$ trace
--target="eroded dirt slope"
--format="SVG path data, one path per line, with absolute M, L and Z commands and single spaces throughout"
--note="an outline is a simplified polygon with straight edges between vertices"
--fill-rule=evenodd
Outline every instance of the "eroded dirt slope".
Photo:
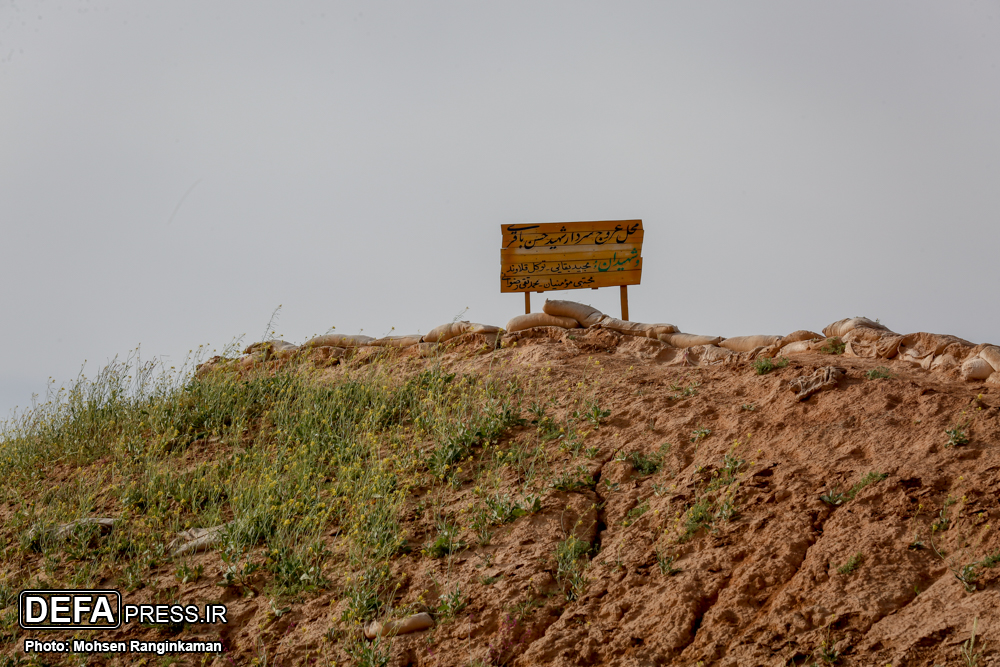
M 466 478 L 435 496 L 438 518 L 426 511 L 428 489 L 414 489 L 403 518 L 411 551 L 391 561 L 398 610 L 432 609 L 445 590 L 460 590 L 467 603 L 452 619 L 437 618 L 433 629 L 392 639 L 391 665 L 783 665 L 787 664 L 906 665 L 966 664 L 960 653 L 976 622 L 978 665 L 1000 664 L 1000 566 L 988 557 L 1000 553 L 1000 396 L 998 387 L 959 381 L 903 363 L 889 363 L 890 378 L 867 378 L 879 361 L 807 353 L 762 376 L 746 361 L 706 367 L 667 365 L 662 342 L 595 330 L 546 333 L 491 352 L 472 339 L 428 360 L 393 353 L 379 363 L 395 364 L 401 375 L 435 363 L 452 372 L 516 376 L 528 385 L 536 409 L 497 446 L 539 442 L 553 475 L 534 510 L 494 529 L 487 545 L 466 527 L 461 535 L 465 548 L 444 559 L 424 554 L 441 514 L 460 518 L 483 492 L 474 473 L 479 450 L 469 462 Z M 167 563 L 157 586 L 187 601 L 223 599 L 233 615 L 221 634 L 228 652 L 206 664 L 326 664 L 351 660 L 340 648 L 354 628 L 340 624 L 349 571 L 333 571 L 328 589 L 294 601 L 278 616 L 268 599 L 221 591 L 210 578 L 179 585 Z M 831 364 L 847 371 L 835 387 L 799 402 L 787 385 Z M 585 545 L 576 579 L 561 571 L 556 551 L 572 536 Z M 524 467 L 503 467 L 500 489 L 516 497 L 524 492 Z M 555 426 L 576 423 L 578 440 L 539 438 L 543 415 Z M 571 387 L 589 396 L 597 429 L 568 398 Z M 219 554 L 208 552 L 189 561 L 210 572 L 220 568 Z M 333 376 L 372 360 L 362 355 L 326 371 Z M 117 637 L 157 637 L 149 628 L 131 627 Z M 948 431 L 966 433 L 968 442 L 949 444 Z M 156 586 L 133 597 L 154 599 Z M 337 551 L 336 531 L 329 535 L 330 550 Z

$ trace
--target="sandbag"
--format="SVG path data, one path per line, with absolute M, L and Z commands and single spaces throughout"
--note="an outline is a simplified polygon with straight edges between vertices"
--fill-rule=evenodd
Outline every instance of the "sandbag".
M 845 345 L 844 355 L 857 357 L 891 359 L 897 355 L 899 346 L 904 337 L 886 330 L 874 329 L 867 327 L 857 327 L 846 334 L 841 338 Z
M 362 335 L 327 334 L 315 337 L 303 344 L 302 348 L 323 347 L 359 347 L 371 344 L 374 338 Z
M 768 347 L 776 344 L 781 340 L 782 336 L 760 335 L 755 335 L 751 336 L 743 336 L 724 339 L 717 345 L 735 352 L 749 352 L 761 347 Z
M 695 348 L 689 349 L 689 357 L 692 355 L 696 357 L 695 362 L 699 365 L 710 365 L 724 362 L 732 356 L 734 352 L 728 349 L 711 344 L 706 344 Z
M 560 317 L 551 315 L 544 313 L 529 313 L 512 318 L 508 323 L 506 329 L 508 333 L 512 333 L 533 327 L 552 326 L 568 329 L 578 328 L 579 324 L 576 319 L 569 317 Z
M 988 345 L 979 352 L 979 357 L 988 362 L 995 371 L 1000 371 L 1000 347 Z
M 968 381 L 975 380 L 985 380 L 993 374 L 994 370 L 988 362 L 980 357 L 974 357 L 965 361 L 961 367 L 961 375 L 963 379 Z
M 902 360 L 919 364 L 927 369 L 932 361 L 932 357 L 948 352 L 957 358 L 965 358 L 968 354 L 968 348 L 973 347 L 972 343 L 954 336 L 928 333 L 924 332 L 919 332 L 903 336 L 899 342 L 897 356 Z
M 646 337 L 654 339 L 658 339 L 659 335 L 670 335 L 677 332 L 677 327 L 669 324 L 649 324 L 645 330 Z
M 210 373 L 221 368 L 223 368 L 237 361 L 220 356 L 214 356 L 205 362 L 197 365 L 195 375 L 196 378 L 201 378 Z
M 244 354 L 252 354 L 258 352 L 262 352 L 265 359 L 277 358 L 282 359 L 289 358 L 299 349 L 297 345 L 282 340 L 275 339 L 267 341 L 253 343 L 244 350 Z
M 371 640 L 381 636 L 391 636 L 411 633 L 431 628 L 434 623 L 432 618 L 427 612 L 421 612 L 399 620 L 384 622 L 374 621 L 364 626 L 364 635 Z
M 829 325 L 823 329 L 823 334 L 827 337 L 841 337 L 858 327 L 865 327 L 873 329 L 888 331 L 888 328 L 881 324 L 865 317 L 856 317 L 841 320 Z
M 167 546 L 173 550 L 170 556 L 175 557 L 207 550 L 222 541 L 230 524 L 225 524 L 214 527 L 190 529 L 177 533 L 177 537 Z
M 583 327 L 589 327 L 595 325 L 604 318 L 604 314 L 596 309 L 586 305 L 575 302 L 562 300 L 549 300 L 547 299 L 543 306 L 543 313 L 558 317 L 568 317 L 574 319 Z
M 397 348 L 408 347 L 422 342 L 422 337 L 418 334 L 409 335 L 388 336 L 372 341 L 370 345 L 384 347 L 395 347 Z
M 796 341 L 783 346 L 780 349 L 780 355 L 789 355 L 809 353 L 815 351 L 817 342 L 805 340 L 807 341 Z
M 936 371 L 946 371 L 959 365 L 958 361 L 952 354 L 944 354 L 933 358 L 929 370 Z
M 792 343 L 815 340 L 822 338 L 819 334 L 806 330 L 798 330 L 781 338 L 778 345 L 784 346 Z
M 716 346 L 722 341 L 722 337 L 716 337 L 683 333 L 661 333 L 656 337 L 660 341 L 677 348 L 689 348 L 704 345 L 711 345 Z
M 467 333 L 495 333 L 499 331 L 499 327 L 464 321 L 460 321 L 439 325 L 423 336 L 423 342 L 434 342 L 441 343 L 460 335 Z
M 661 323 L 651 324 L 627 321 L 611 317 L 606 317 L 600 321 L 600 327 L 612 330 L 622 334 L 652 338 L 657 339 L 660 334 L 670 334 L 675 333 L 679 330 L 674 325 Z

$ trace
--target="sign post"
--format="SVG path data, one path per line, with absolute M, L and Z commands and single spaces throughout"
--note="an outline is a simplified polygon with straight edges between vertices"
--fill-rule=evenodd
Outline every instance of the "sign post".
M 641 252 L 643 233 L 641 220 L 521 224 L 501 225 L 502 236 L 501 259 L 501 293 L 525 292 L 525 312 L 530 314 L 530 292 L 542 293 L 547 291 L 620 286 L 622 319 L 628 320 L 627 286 L 640 284 L 642 263 Z

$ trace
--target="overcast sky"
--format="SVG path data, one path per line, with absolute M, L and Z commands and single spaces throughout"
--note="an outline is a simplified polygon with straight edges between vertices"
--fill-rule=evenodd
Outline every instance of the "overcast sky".
M 895 331 L 952 333 L 977 342 L 1000 342 L 1000 2 L 600 2 L 208 2 L 0 1 L 0 313 L 5 353 L 0 358 L 0 419 L 44 389 L 49 376 L 61 383 L 141 344 L 144 355 L 179 361 L 197 344 L 220 347 L 239 335 L 258 341 L 279 303 L 278 332 L 295 343 L 327 330 L 370 335 L 424 331 L 456 317 L 500 325 L 524 310 L 522 295 L 498 293 L 501 223 L 642 218 L 645 230 L 643 284 L 629 289 L 631 319 L 674 323 L 687 332 L 728 336 L 813 329 L 854 314 L 878 318 Z M 554 292 L 618 315 L 618 289 Z

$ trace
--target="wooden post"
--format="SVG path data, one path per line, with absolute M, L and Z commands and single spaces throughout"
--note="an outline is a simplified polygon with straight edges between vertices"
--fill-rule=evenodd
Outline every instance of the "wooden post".
M 629 317 L 628 312 L 628 304 L 627 285 L 620 285 L 621 301 L 621 316 L 622 320 L 628 321 Z
M 530 314 L 531 310 L 530 299 L 530 292 L 524 292 L 525 300 L 525 314 Z

